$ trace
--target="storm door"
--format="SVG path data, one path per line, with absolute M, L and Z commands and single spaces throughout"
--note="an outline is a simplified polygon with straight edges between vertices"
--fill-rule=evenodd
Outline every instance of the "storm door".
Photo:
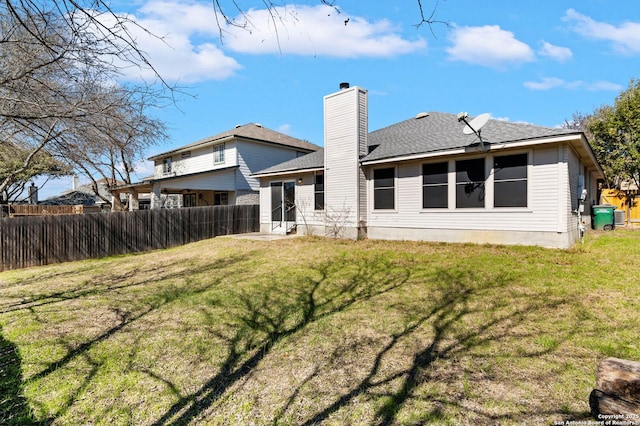
M 272 232 L 286 233 L 290 231 L 295 227 L 296 219 L 295 190 L 295 181 L 290 181 L 286 182 L 271 182 L 271 210 Z

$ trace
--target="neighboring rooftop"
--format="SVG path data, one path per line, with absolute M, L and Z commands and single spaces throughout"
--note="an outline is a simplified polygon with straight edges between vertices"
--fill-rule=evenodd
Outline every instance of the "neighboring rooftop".
M 59 195 L 50 197 L 37 203 L 43 205 L 86 205 L 86 206 L 106 203 L 103 199 L 96 195 L 91 184 L 87 183 L 79 186 L 76 189 L 65 191 Z M 108 199 L 111 195 L 108 189 L 109 186 L 112 186 L 110 180 L 104 179 L 99 179 L 97 182 L 99 192 L 101 196 Z M 113 186 L 123 185 L 125 182 L 115 181 Z
M 296 148 L 302 151 L 312 152 L 320 149 L 320 147 L 307 141 L 289 136 L 262 126 L 262 125 L 254 123 L 241 125 L 226 131 L 177 148 L 173 150 L 155 155 L 149 158 L 149 160 L 154 160 L 174 154 L 199 147 L 218 143 L 228 139 L 241 138 L 267 142 L 284 146 Z

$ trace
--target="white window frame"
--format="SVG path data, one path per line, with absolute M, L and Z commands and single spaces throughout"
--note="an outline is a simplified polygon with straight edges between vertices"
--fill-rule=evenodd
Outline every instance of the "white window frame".
M 172 157 L 167 157 L 163 159 L 162 168 L 163 175 L 164 174 L 170 174 L 172 171 Z
M 314 211 L 324 211 L 326 207 L 325 196 L 325 176 L 324 172 L 314 172 L 313 193 L 313 199 Z M 322 176 L 323 181 L 322 184 L 322 191 L 317 191 L 317 176 Z M 322 199 L 323 201 L 321 209 L 317 208 L 318 206 L 316 200 L 317 195 L 321 193 L 322 195 Z
M 225 162 L 225 144 L 224 143 L 213 146 L 213 158 L 214 164 L 224 164 Z
M 449 159 L 429 161 L 420 164 L 420 174 L 421 196 L 421 210 L 425 212 L 436 211 L 440 211 L 452 209 L 452 203 L 455 203 L 455 197 L 452 202 L 451 196 L 452 174 L 452 161 Z M 447 192 L 447 207 L 424 207 L 424 186 L 446 186 Z M 423 175 L 424 166 L 427 166 L 442 163 L 447 165 L 447 179 L 445 183 L 439 184 L 429 184 L 425 185 L 423 182 Z M 455 173 L 453 173 L 454 185 L 455 190 Z M 453 163 L 455 166 L 455 161 Z
M 490 161 L 491 173 L 487 181 L 487 185 L 490 185 L 490 192 L 487 188 L 487 194 L 490 194 L 490 201 L 488 195 L 486 201 L 489 203 L 487 208 L 502 211 L 531 211 L 532 195 L 531 193 L 532 187 L 533 161 L 534 151 L 530 149 L 531 150 L 518 150 L 492 153 L 494 154 L 490 156 Z M 519 155 L 520 154 L 527 154 L 527 163 L 526 167 L 527 171 L 527 196 L 526 207 L 518 206 L 520 207 L 495 207 L 495 181 L 494 177 L 495 173 L 494 167 L 495 157 L 499 157 L 515 155 Z
M 398 206 L 398 169 L 397 165 L 387 165 L 385 166 L 377 167 L 371 170 L 371 183 L 370 187 L 371 195 L 371 210 L 377 213 L 393 212 L 397 212 Z M 394 169 L 393 190 L 393 208 L 387 209 L 381 209 L 375 207 L 375 197 L 376 193 L 375 180 L 375 171 L 385 169 Z
M 493 175 L 492 171 L 493 167 L 493 155 L 489 155 L 477 156 L 473 156 L 453 159 L 453 169 L 452 173 L 453 187 L 453 200 L 450 200 L 450 207 L 453 201 L 453 209 L 460 212 L 469 211 L 477 211 L 486 210 L 493 207 Z M 459 161 L 469 161 L 478 160 L 483 159 L 485 179 L 483 182 L 484 186 L 484 198 L 482 206 L 466 207 L 460 207 L 458 204 L 457 195 L 458 187 L 460 184 L 457 179 Z M 490 197 L 492 201 L 488 201 Z

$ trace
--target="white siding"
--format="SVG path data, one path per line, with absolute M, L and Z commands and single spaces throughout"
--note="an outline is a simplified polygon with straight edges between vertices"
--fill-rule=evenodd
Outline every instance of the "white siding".
M 235 191 L 235 170 L 233 169 L 218 172 L 213 175 L 211 174 L 200 174 L 157 181 L 156 185 L 162 188 L 180 190 L 184 189 L 197 190 Z
M 302 184 L 296 183 L 296 188 L 295 192 L 297 212 L 296 213 L 296 221 L 299 233 L 304 234 L 309 234 L 324 235 L 324 224 L 325 217 L 324 210 L 314 210 L 314 173 L 297 174 L 296 178 L 302 178 Z M 271 220 L 271 193 L 270 184 L 273 182 L 282 182 L 291 178 L 282 178 L 265 179 L 261 179 L 260 188 L 260 216 L 261 230 L 264 232 L 270 232 Z
M 298 229 L 298 233 L 308 235 L 314 234 L 317 235 L 324 235 L 325 215 L 325 210 L 315 210 L 314 183 L 315 177 L 313 173 L 303 175 L 299 175 L 302 179 L 302 184 L 296 184 L 296 196 L 297 214 L 296 216 Z
M 359 158 L 362 158 L 368 154 L 368 97 L 366 92 L 361 89 L 358 93 L 358 128 L 359 136 L 358 140 L 359 154 Z M 358 179 L 359 185 L 358 189 L 359 207 L 359 219 L 361 224 L 366 224 L 367 220 L 367 181 L 365 173 L 363 169 L 359 166 Z
M 567 159 L 568 187 L 567 192 L 566 215 L 567 231 L 578 233 L 578 218 L 575 212 L 578 208 L 578 176 L 584 174 L 584 167 L 582 166 L 579 158 L 573 150 L 567 145 L 565 148 Z
M 259 191 L 260 199 L 260 216 L 261 232 L 270 232 L 271 216 L 270 217 L 271 200 L 270 185 L 271 181 L 265 178 L 260 180 L 260 187 Z
M 170 176 L 178 176 L 188 174 L 200 173 L 202 172 L 230 167 L 238 164 L 236 152 L 236 142 L 225 142 L 225 159 L 224 163 L 214 164 L 213 150 L 213 146 L 209 146 L 191 150 L 190 156 L 186 158 L 182 158 L 182 154 L 179 153 L 172 156 L 172 173 L 168 174 L 163 174 L 163 159 L 156 160 L 155 165 L 155 178 L 160 178 Z
M 562 170 L 564 165 L 558 162 L 558 149 L 554 147 L 528 151 L 529 158 L 528 175 L 528 206 L 524 208 L 493 208 L 491 202 L 493 189 L 492 185 L 493 179 L 489 178 L 487 182 L 486 209 L 454 209 L 455 199 L 455 178 L 451 164 L 456 159 L 450 158 L 449 205 L 449 209 L 422 209 L 422 182 L 421 169 L 423 162 L 400 163 L 397 168 L 396 191 L 396 209 L 392 211 L 381 211 L 373 210 L 372 201 L 369 202 L 369 227 L 385 227 L 491 231 L 558 232 L 558 211 L 566 217 L 568 210 L 565 193 L 568 189 L 559 185 L 558 177 L 567 172 Z M 491 153 L 486 161 L 490 168 L 492 161 Z M 370 195 L 373 188 L 370 182 L 369 187 Z M 446 161 L 444 158 L 436 161 Z
M 367 119 L 367 92 L 357 87 L 353 87 L 324 97 L 325 158 L 325 199 L 326 213 L 328 217 L 340 217 L 347 228 L 356 229 L 360 219 L 366 216 L 360 215 L 361 199 L 366 193 L 360 191 L 359 180 L 360 172 L 359 163 L 360 155 L 366 151 Z

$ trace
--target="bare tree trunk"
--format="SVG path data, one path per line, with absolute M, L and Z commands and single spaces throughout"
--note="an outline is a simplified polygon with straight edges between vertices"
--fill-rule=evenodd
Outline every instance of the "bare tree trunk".
M 11 185 L 16 177 L 27 170 L 30 166 L 33 159 L 46 145 L 51 140 L 53 131 L 57 123 L 57 121 L 51 125 L 46 134 L 42 138 L 40 142 L 29 154 L 20 168 L 17 169 L 7 176 L 0 185 L 0 193 L 4 193 L 10 184 Z

